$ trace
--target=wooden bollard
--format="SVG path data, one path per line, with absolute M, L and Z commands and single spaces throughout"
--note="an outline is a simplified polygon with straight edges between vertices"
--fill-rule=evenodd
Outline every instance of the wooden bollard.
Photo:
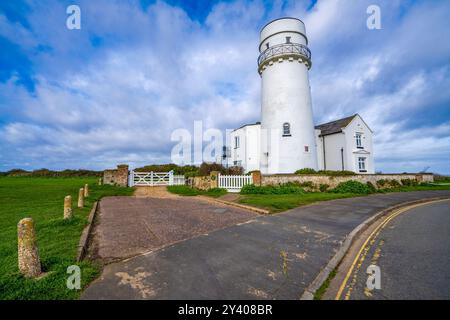
M 83 208 L 84 206 L 84 188 L 80 188 L 79 190 L 78 201 L 78 206 L 79 208 Z
M 89 188 L 88 184 L 85 184 L 84 189 L 84 197 L 88 197 L 89 195 Z
M 64 198 L 64 219 L 68 219 L 72 218 L 73 214 L 72 207 L 72 197 L 69 195 Z
M 36 236 L 33 219 L 31 218 L 25 218 L 20 220 L 18 224 L 18 266 L 21 273 L 26 277 L 38 277 L 41 273 L 41 266 L 40 261 L 39 254 L 36 242 Z

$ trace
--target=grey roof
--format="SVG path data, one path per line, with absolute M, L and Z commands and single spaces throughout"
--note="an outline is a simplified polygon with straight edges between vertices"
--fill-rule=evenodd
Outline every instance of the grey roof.
M 243 128 L 247 126 L 259 125 L 262 123 L 258 121 L 259 122 L 248 124 L 242 125 L 242 126 L 233 130 L 232 132 L 236 131 Z
M 354 114 L 354 115 L 344 118 L 326 123 L 315 126 L 315 129 L 317 129 L 321 130 L 321 134 L 322 136 L 342 132 L 342 128 L 345 128 L 357 115 L 358 114 Z

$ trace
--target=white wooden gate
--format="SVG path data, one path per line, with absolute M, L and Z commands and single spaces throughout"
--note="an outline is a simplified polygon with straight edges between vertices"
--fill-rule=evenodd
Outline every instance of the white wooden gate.
M 129 186 L 157 186 L 180 185 L 185 185 L 185 177 L 182 175 L 174 175 L 173 171 L 167 172 L 143 172 L 131 171 L 129 177 Z
M 239 192 L 244 185 L 251 184 L 253 183 L 252 176 L 250 175 L 223 175 L 219 174 L 218 177 L 218 187 L 221 188 L 227 189 L 227 191 L 232 192 Z

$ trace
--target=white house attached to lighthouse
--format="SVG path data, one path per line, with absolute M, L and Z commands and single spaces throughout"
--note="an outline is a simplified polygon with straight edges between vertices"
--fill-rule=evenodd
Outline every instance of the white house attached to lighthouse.
M 246 172 L 259 169 L 263 174 L 292 173 L 299 169 L 310 168 L 317 170 L 349 170 L 361 173 L 374 173 L 372 138 L 372 131 L 358 114 L 314 127 L 312 106 L 308 72 L 312 65 L 311 53 L 307 46 L 308 42 L 304 22 L 295 18 L 282 18 L 272 21 L 263 27 L 260 36 L 258 70 L 261 77 L 261 122 L 245 125 L 233 131 L 230 137 L 231 144 L 226 164 L 242 166 Z

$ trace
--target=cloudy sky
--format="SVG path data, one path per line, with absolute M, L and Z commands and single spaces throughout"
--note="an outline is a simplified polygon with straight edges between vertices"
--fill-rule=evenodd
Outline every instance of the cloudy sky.
M 269 20 L 285 16 L 297 17 L 305 22 L 314 65 L 310 72 L 315 123 L 321 123 L 358 112 L 375 132 L 375 168 L 384 172 L 418 171 L 429 165 L 434 172 L 450 173 L 450 1 L 365 0 L 226 1 L 186 0 L 148 1 L 128 0 L 16 1 L 0 0 L 0 171 L 16 168 L 35 169 L 44 167 L 53 169 L 76 168 L 101 169 L 128 162 L 133 166 L 170 161 L 170 152 L 174 144 L 169 138 L 175 128 L 193 129 L 194 120 L 202 120 L 205 128 L 232 129 L 244 123 L 258 121 L 260 109 L 260 79 L 256 68 L 259 29 Z M 75 3 L 81 7 L 81 30 L 68 30 L 66 26 L 66 7 Z M 370 30 L 366 27 L 367 7 L 375 3 L 381 8 L 382 30 Z

